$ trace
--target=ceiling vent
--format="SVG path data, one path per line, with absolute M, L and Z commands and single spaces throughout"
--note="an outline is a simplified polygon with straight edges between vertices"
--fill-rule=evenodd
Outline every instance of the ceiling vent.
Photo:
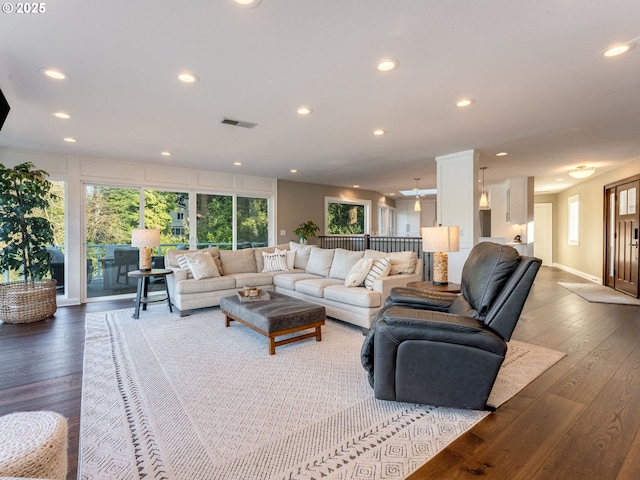
M 221 123 L 224 124 L 236 126 L 246 128 L 253 128 L 258 125 L 257 124 L 257 123 L 242 121 L 230 119 L 225 117 L 222 121 Z

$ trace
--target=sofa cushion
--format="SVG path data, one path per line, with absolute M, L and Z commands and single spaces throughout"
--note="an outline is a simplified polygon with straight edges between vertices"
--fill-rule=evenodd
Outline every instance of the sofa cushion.
M 303 273 L 279 273 L 273 275 L 273 282 L 276 286 L 291 290 L 295 290 L 295 285 L 298 281 L 310 279 L 314 279 L 321 278 L 319 276 L 302 272 Z
M 187 254 L 202 252 L 208 252 L 216 260 L 216 265 L 220 270 L 219 257 L 219 251 L 218 247 L 211 247 L 203 249 L 196 250 L 178 249 L 170 249 L 165 252 L 165 268 L 178 267 L 177 256 Z
M 233 273 L 244 273 L 257 272 L 257 265 L 253 249 L 232 250 L 220 250 L 220 258 L 222 265 L 222 274 L 225 275 Z
M 330 278 L 345 280 L 351 269 L 364 255 L 364 251 L 352 251 L 340 248 L 336 248 L 334 254 L 329 274 Z
M 220 274 L 213 258 L 208 252 L 200 252 L 192 254 L 177 257 L 180 259 L 183 258 L 185 259 L 194 279 L 198 280 L 208 278 L 219 277 Z
M 347 287 L 357 287 L 362 285 L 372 267 L 373 260 L 368 258 L 360 258 L 353 266 L 345 279 L 344 284 Z
M 391 266 L 390 275 L 403 274 L 412 274 L 415 272 L 417 261 L 417 253 L 409 251 L 395 252 L 382 252 L 369 249 L 365 251 L 364 258 L 371 258 L 375 260 L 383 258 L 390 258 L 391 262 Z
M 287 270 L 286 253 L 278 250 L 274 253 L 270 253 L 262 252 L 261 254 L 263 262 L 263 267 L 262 272 L 270 272 L 285 271 Z
M 305 271 L 312 274 L 320 275 L 324 277 L 329 277 L 329 274 L 331 267 L 335 250 L 333 249 L 327 249 L 315 248 L 311 250 L 309 258 Z
M 235 288 L 236 281 L 233 278 L 220 276 L 212 278 L 198 280 L 192 279 L 184 280 L 176 283 L 175 288 L 175 292 L 178 294 L 199 294 L 201 293 L 206 294 L 221 290 L 226 290 Z
M 382 306 L 382 297 L 380 292 L 368 290 L 364 287 L 347 287 L 343 285 L 334 285 L 328 286 L 324 289 L 324 297 L 325 299 L 347 304 L 360 307 L 371 308 L 376 308 Z
M 304 245 L 294 242 L 289 242 L 290 249 L 296 252 L 295 254 L 294 267 L 297 269 L 305 269 L 309 259 L 310 254 L 313 249 L 318 248 L 314 245 Z
M 311 279 L 301 280 L 295 283 L 295 291 L 301 293 L 320 298 L 322 298 L 324 295 L 325 288 L 332 285 L 338 285 L 342 284 L 342 281 L 338 279 L 322 278 Z
M 391 263 L 389 258 L 382 258 L 374 261 L 372 266 L 364 281 L 365 287 L 370 290 L 373 290 L 373 286 L 374 280 L 380 277 L 388 275 L 391 268 Z
M 295 262 L 296 252 L 291 250 L 286 250 L 285 253 L 286 253 L 286 257 L 287 269 L 291 270 L 295 269 Z
M 247 286 L 265 286 L 273 284 L 273 275 L 270 273 L 258 273 L 250 272 L 248 273 L 241 273 L 229 274 L 228 277 L 235 280 L 235 287 L 240 288 Z

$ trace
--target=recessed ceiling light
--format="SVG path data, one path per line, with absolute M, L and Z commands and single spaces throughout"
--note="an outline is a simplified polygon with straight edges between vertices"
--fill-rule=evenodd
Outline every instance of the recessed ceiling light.
M 171 156 L 172 154 L 171 152 L 167 151 L 162 151 L 160 154 L 163 156 Z
M 495 156 L 500 157 L 507 156 L 508 154 L 508 152 L 499 152 L 495 154 Z
M 296 169 L 292 169 L 291 168 L 290 173 L 298 173 L 298 170 Z
M 185 83 L 194 83 L 198 81 L 199 81 L 199 77 L 196 75 L 192 73 L 188 72 L 183 72 L 178 75 L 179 80 L 180 80 Z
M 308 115 L 314 112 L 313 111 L 313 110 L 308 107 L 301 107 L 297 109 L 297 113 L 300 115 Z
M 242 162 L 234 162 L 233 165 L 236 166 L 242 166 Z
M 373 135 L 377 136 L 381 136 L 385 134 L 386 132 L 385 130 L 381 129 L 377 129 L 373 131 Z
M 53 112 L 52 115 L 60 119 L 70 119 L 71 117 L 71 115 L 65 112 L 59 111 L 61 112 Z
M 61 71 L 57 69 L 53 68 L 44 68 L 40 70 L 47 76 L 54 79 L 61 80 L 69 78 L 68 75 Z
M 384 72 L 391 71 L 395 69 L 399 66 L 399 62 L 397 60 L 393 59 L 383 59 L 378 63 L 377 68 L 380 71 Z
M 393 192 L 388 194 L 390 196 L 395 196 L 395 193 Z
M 69 137 L 65 137 L 64 140 L 65 142 L 72 143 L 76 143 L 77 140 L 75 138 Z
M 470 99 L 466 99 L 466 98 L 458 101 L 456 104 L 459 107 L 466 107 L 472 105 L 475 101 L 476 100 Z
M 261 2 L 261 0 L 233 0 L 237 5 L 243 8 L 254 8 L 258 6 Z
M 618 44 L 613 46 L 606 50 L 604 54 L 605 57 L 612 57 L 616 56 L 621 55 L 630 51 L 636 47 L 636 43 L 632 42 L 628 42 L 630 43 Z
M 355 184 L 351 187 L 354 188 L 358 188 L 361 186 L 357 184 Z

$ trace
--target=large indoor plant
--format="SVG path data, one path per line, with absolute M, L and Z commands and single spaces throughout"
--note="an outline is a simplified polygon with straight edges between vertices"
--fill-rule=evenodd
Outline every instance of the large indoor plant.
M 309 238 L 314 237 L 319 228 L 313 221 L 309 220 L 309 221 L 302 223 L 295 229 L 294 228 L 294 232 L 298 237 L 301 243 L 305 243 Z
M 32 163 L 28 162 L 9 168 L 0 163 L 0 273 L 11 272 L 19 274 L 20 280 L 0 283 L 0 320 L 7 323 L 27 323 L 47 319 L 56 312 L 56 281 L 46 277 L 50 276 L 50 262 L 47 247 L 53 243 L 53 229 L 48 219 L 43 216 L 52 198 L 51 183 L 47 178 L 48 174 L 42 170 L 36 169 Z

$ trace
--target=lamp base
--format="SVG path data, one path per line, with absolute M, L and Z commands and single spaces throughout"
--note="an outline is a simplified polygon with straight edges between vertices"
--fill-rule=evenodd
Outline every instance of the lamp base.
M 432 280 L 434 285 L 448 285 L 448 254 L 444 252 L 435 252 L 433 255 L 433 276 Z
M 152 269 L 151 256 L 151 248 L 147 247 L 141 247 L 139 251 L 139 270 L 144 271 L 149 271 Z

